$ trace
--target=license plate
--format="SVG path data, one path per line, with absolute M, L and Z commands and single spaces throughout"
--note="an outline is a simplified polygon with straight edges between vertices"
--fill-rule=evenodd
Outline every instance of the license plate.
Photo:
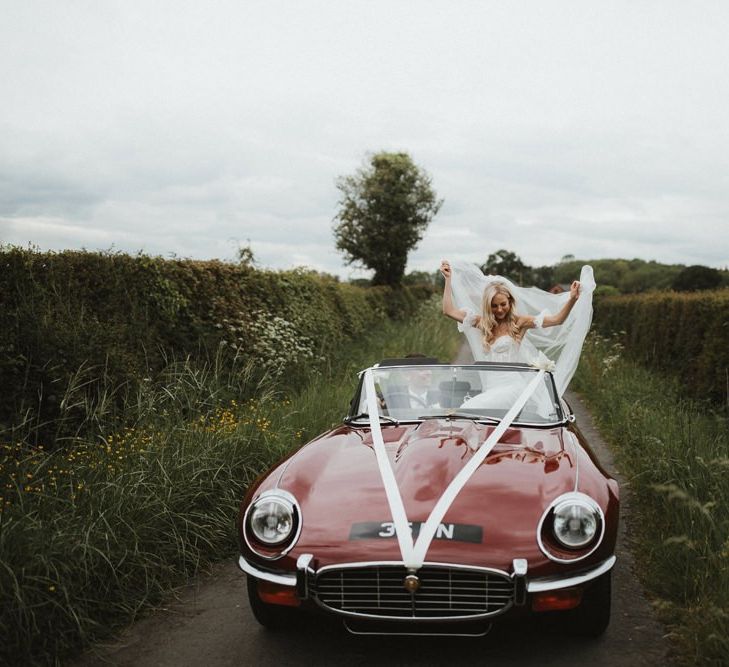
M 438 527 L 434 536 L 434 540 L 447 540 L 474 543 L 483 543 L 483 530 L 481 526 L 475 525 L 447 523 L 441 523 Z M 394 522 L 360 522 L 352 525 L 349 537 L 350 540 L 367 539 L 387 539 L 396 537 Z M 417 538 L 423 522 L 409 522 L 413 539 Z

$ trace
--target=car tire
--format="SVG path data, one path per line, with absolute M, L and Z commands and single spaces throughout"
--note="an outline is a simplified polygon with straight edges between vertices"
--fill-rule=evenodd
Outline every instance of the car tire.
M 247 585 L 248 599 L 254 617 L 259 624 L 268 630 L 275 631 L 284 629 L 290 627 L 295 619 L 295 615 L 292 609 L 276 605 L 269 604 L 262 601 L 258 592 L 258 581 L 255 577 L 247 576 Z
M 579 636 L 596 638 L 604 633 L 609 624 L 611 612 L 611 574 L 610 570 L 593 581 L 584 591 L 582 601 L 578 607 L 570 612 L 569 627 L 571 634 Z

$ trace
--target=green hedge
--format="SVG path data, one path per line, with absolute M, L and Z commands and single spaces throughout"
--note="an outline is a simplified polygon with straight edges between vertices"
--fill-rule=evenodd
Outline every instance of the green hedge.
M 685 294 L 671 292 L 653 293 L 642 295 L 605 297 L 596 301 L 595 326 L 602 334 L 621 336 L 630 357 L 650 367 L 678 376 L 689 394 L 701 398 L 708 398 L 716 402 L 729 402 L 729 289 Z
M 430 292 L 427 288 L 362 288 L 340 283 L 334 278 L 303 270 L 273 272 L 217 261 L 169 260 L 141 255 L 68 251 L 50 254 L 16 247 L 1 247 L 0 256 L 0 431 L 49 446 L 78 429 L 77 409 L 82 402 L 95 401 L 109 411 L 124 401 L 98 392 L 100 387 L 118 387 L 127 393 L 165 366 L 171 357 L 210 360 L 223 347 L 244 362 L 251 361 L 262 372 L 285 374 L 294 384 L 303 367 L 326 362 L 328 352 L 345 341 L 353 339 L 386 318 L 408 317 Z

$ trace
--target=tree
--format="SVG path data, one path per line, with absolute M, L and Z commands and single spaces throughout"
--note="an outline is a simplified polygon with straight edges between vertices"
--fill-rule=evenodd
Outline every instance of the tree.
M 677 291 L 691 291 L 713 289 L 718 288 L 722 281 L 722 277 L 719 271 L 713 268 L 701 265 L 693 265 L 685 268 L 676 276 L 673 282 L 673 289 Z
M 500 275 L 509 279 L 518 284 L 522 284 L 531 278 L 531 268 L 525 265 L 522 261 L 516 254 L 505 249 L 501 249 L 488 256 L 486 263 L 481 266 L 481 270 L 488 275 Z
M 363 166 L 353 175 L 341 177 L 337 180 L 337 187 L 340 191 L 339 211 L 335 218 L 334 232 L 337 250 L 343 251 L 347 265 L 355 263 L 374 270 L 372 285 L 399 285 L 403 277 L 409 252 L 416 247 L 429 223 L 441 207 L 443 200 L 438 200 L 427 173 L 415 165 L 407 153 L 380 152 L 370 156 Z
M 554 275 L 554 267 L 547 265 L 543 266 L 535 267 L 531 269 L 532 281 L 534 285 L 544 290 L 548 290 L 555 284 Z
M 437 286 L 438 282 L 437 278 L 441 275 L 439 271 L 431 272 L 419 270 L 414 270 L 404 275 L 402 281 L 402 285 L 426 285 Z
M 595 298 L 599 298 L 609 296 L 615 296 L 620 294 L 620 292 L 615 286 L 611 285 L 598 285 L 595 289 L 593 294 Z
M 247 245 L 238 247 L 237 254 L 238 263 L 240 266 L 247 267 L 251 268 L 255 266 L 256 262 L 254 254 L 249 241 Z

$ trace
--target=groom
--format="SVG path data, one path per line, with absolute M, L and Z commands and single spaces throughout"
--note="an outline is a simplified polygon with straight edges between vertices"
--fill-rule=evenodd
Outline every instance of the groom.
M 407 375 L 408 381 L 408 392 L 409 407 L 413 409 L 439 407 L 438 399 L 439 395 L 437 391 L 432 388 L 432 379 L 433 373 L 431 368 L 425 367 L 419 368 L 415 367 L 408 371 Z
M 380 407 L 386 410 L 422 410 L 426 408 L 439 407 L 440 392 L 432 386 L 433 372 L 431 367 L 426 364 L 431 362 L 436 363 L 435 359 L 431 360 L 421 353 L 410 353 L 404 359 L 423 359 L 422 365 L 414 363 L 402 372 L 397 374 L 397 379 L 393 378 L 392 384 L 388 383 L 383 392 L 379 397 Z

